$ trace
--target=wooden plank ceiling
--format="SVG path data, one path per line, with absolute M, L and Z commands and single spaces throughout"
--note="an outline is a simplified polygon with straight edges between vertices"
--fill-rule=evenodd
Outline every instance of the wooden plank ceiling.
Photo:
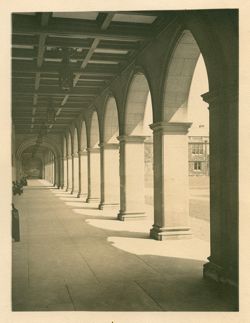
M 12 117 L 17 133 L 26 134 L 30 133 L 39 134 L 42 125 L 47 121 L 47 111 L 50 98 L 56 113 L 56 122 L 47 125 L 49 133 L 62 133 L 81 112 L 91 106 L 94 100 L 110 83 L 138 54 L 147 44 L 153 40 L 156 36 L 174 17 L 173 13 L 160 11 L 152 12 L 143 11 L 141 12 L 69 12 L 37 13 L 15 13 L 12 17 Z M 70 66 L 74 75 L 73 88 L 68 92 L 63 91 L 59 85 L 59 74 L 62 67 L 62 52 L 63 48 L 73 49 L 74 53 L 70 58 Z

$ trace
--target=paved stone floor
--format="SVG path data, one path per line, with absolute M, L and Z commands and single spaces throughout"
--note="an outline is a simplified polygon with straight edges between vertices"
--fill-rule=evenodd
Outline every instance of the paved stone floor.
M 234 301 L 226 294 L 215 286 L 202 279 L 202 267 L 209 252 L 209 245 L 206 239 L 195 238 L 186 240 L 175 240 L 160 242 L 149 239 L 148 233 L 152 223 L 152 208 L 148 210 L 149 215 L 145 220 L 125 222 L 116 220 L 116 211 L 99 211 L 96 204 L 87 204 L 66 192 L 54 188 L 47 182 L 43 180 L 30 180 L 22 195 L 16 199 L 15 204 L 20 213 L 21 241 L 12 243 L 12 305 L 13 311 L 232 311 L 236 309 Z

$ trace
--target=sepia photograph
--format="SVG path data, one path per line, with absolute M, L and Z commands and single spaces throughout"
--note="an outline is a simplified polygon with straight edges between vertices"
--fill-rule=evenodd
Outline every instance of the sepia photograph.
M 8 205 L 4 212 L 8 228 L 7 232 L 9 272 L 9 304 L 10 318 L 6 322 L 56 322 L 51 315 L 61 315 L 61 322 L 96 322 L 94 315 L 106 323 L 140 322 L 139 313 L 148 322 L 179 322 L 178 319 L 159 321 L 168 314 L 210 312 L 207 314 L 239 315 L 240 311 L 239 276 L 239 25 L 240 10 L 236 7 L 194 8 L 142 7 L 121 9 L 117 6 L 107 8 L 97 4 L 72 10 L 67 6 L 53 8 L 38 6 L 24 9 L 12 6 L 8 12 L 9 31 L 5 64 L 9 65 L 10 92 L 6 100 L 9 112 L 7 164 L 10 170 Z M 79 320 L 86 313 L 89 319 Z M 23 315 L 28 315 L 30 321 L 24 320 Z M 76 320 L 70 313 L 78 315 Z

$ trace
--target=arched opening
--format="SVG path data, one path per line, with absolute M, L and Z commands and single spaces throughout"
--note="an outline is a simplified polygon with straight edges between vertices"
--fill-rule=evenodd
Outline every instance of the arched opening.
M 63 136 L 63 175 L 64 173 L 63 180 L 63 187 L 66 191 L 67 190 L 68 184 L 68 163 L 67 154 L 68 156 L 67 149 L 67 140 L 65 136 Z
M 100 149 L 99 145 L 100 141 L 98 116 L 96 111 L 94 111 L 91 118 L 90 125 L 90 134 L 88 152 L 88 195 L 87 202 L 94 202 L 99 203 L 100 201 Z
M 188 137 L 188 152 L 189 174 L 189 211 L 191 222 L 191 226 L 194 236 L 209 243 L 210 237 L 210 205 L 209 176 L 209 112 L 207 103 L 203 101 L 201 94 L 208 92 L 208 82 L 206 69 L 202 55 L 200 53 L 194 72 L 190 88 L 188 103 L 188 119 L 192 124 L 189 130 Z
M 121 190 L 120 197 L 121 208 L 118 217 L 121 221 L 132 217 L 144 217 L 146 212 L 145 200 L 152 203 L 153 188 L 152 173 L 152 132 L 149 127 L 152 122 L 152 108 L 151 97 L 148 83 L 144 74 L 138 72 L 133 77 L 129 86 L 127 100 L 125 109 L 125 128 L 124 126 L 125 136 L 119 136 L 120 144 L 120 177 L 121 181 L 120 190 Z
M 19 178 L 25 177 L 29 180 L 44 179 L 54 185 L 57 184 L 58 174 L 56 174 L 57 170 L 56 160 L 54 152 L 48 147 L 42 146 L 31 145 L 23 150 L 20 156 L 21 166 L 19 172 Z
M 184 30 L 175 47 L 168 65 L 163 95 L 162 114 L 162 122 L 153 125 L 155 145 L 155 172 L 154 177 L 156 182 L 154 207 L 155 211 L 154 221 L 154 225 L 151 231 L 151 237 L 161 240 L 172 238 L 185 238 L 192 235 L 196 237 L 209 239 L 209 233 L 207 232 L 206 225 L 202 225 L 201 212 L 205 213 L 204 217 L 208 219 L 206 210 L 200 206 L 201 201 L 205 198 L 202 193 L 202 189 L 197 185 L 193 187 L 193 181 L 190 177 L 191 173 L 189 164 L 194 162 L 196 168 L 200 166 L 200 159 L 203 146 L 209 137 L 197 138 L 201 141 L 200 148 L 196 156 L 189 151 L 189 132 L 193 122 L 200 124 L 198 109 L 202 109 L 201 104 L 197 106 L 197 98 L 195 102 L 192 97 L 199 98 L 201 94 L 197 88 L 197 76 L 193 78 L 197 62 L 200 56 L 200 50 L 193 36 L 189 30 Z M 205 83 L 207 75 L 204 68 L 203 73 L 198 76 L 198 82 L 202 83 L 201 77 L 205 78 Z M 192 80 L 194 80 L 192 88 L 192 94 L 190 97 L 190 91 Z M 207 250 L 205 250 L 204 259 L 207 257 Z M 189 182 L 191 182 L 191 190 L 189 190 Z M 207 92 L 207 87 L 203 90 Z
M 23 152 L 22 157 L 22 172 L 23 176 L 27 176 L 28 179 L 42 179 L 43 173 L 43 165 L 41 153 L 34 155 L 32 154 L 32 150 L 28 149 L 25 149 L 27 150 Z
M 72 194 L 73 182 L 73 165 L 72 148 L 72 138 L 70 130 L 67 135 L 67 149 L 68 171 L 68 182 L 67 191 L 71 192 Z
M 79 164 L 80 172 L 79 191 L 78 196 L 86 200 L 86 199 L 88 195 L 88 166 L 87 147 L 87 137 L 86 124 L 84 120 L 83 120 L 81 125 L 80 140 Z
M 114 207 L 114 208 L 119 206 L 119 191 L 120 193 L 119 184 L 120 186 L 119 177 L 119 142 L 117 138 L 119 134 L 118 112 L 116 103 L 115 98 L 111 96 L 107 100 L 105 108 L 103 126 L 103 143 L 101 143 L 101 202 L 99 206 L 100 209 Z
M 73 149 L 73 157 L 72 155 L 73 161 L 73 166 L 74 164 L 73 171 L 73 190 L 74 194 L 78 195 L 79 191 L 79 162 L 78 151 L 79 149 L 77 128 L 75 126 L 74 130 L 74 134 Z

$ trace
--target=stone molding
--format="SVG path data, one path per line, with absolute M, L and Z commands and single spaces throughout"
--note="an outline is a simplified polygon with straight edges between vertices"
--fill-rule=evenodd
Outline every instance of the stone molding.
M 153 131 L 155 133 L 160 132 L 164 134 L 186 134 L 188 133 L 188 129 L 191 127 L 192 123 L 190 122 L 172 122 L 161 121 L 163 122 L 159 122 L 151 124 L 150 127 Z
M 78 151 L 78 155 L 83 156 L 87 155 L 87 150 L 86 149 Z
M 234 85 L 228 86 L 215 91 L 210 91 L 201 95 L 201 96 L 206 103 L 210 104 L 222 102 L 221 103 L 229 102 L 233 102 L 238 100 L 238 87 L 235 83 Z
M 91 148 L 87 148 L 86 151 L 92 153 L 100 153 L 100 148 L 98 147 L 93 147 Z
M 135 136 L 131 135 L 133 136 L 121 135 L 123 136 L 118 136 L 117 138 L 120 142 L 124 142 L 139 143 L 143 143 L 147 137 L 148 136 Z
M 106 149 L 115 150 L 119 149 L 119 143 L 100 143 L 99 145 L 101 149 Z

